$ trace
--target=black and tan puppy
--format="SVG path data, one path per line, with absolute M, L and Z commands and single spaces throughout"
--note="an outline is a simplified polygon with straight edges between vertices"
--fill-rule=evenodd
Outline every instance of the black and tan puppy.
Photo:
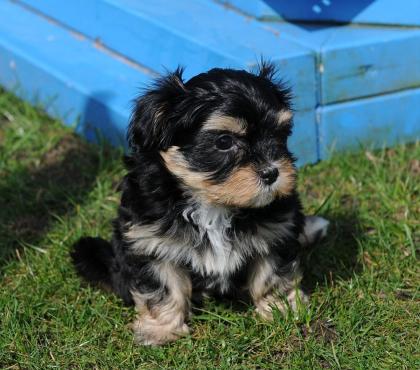
M 189 332 L 187 323 L 191 310 L 191 299 L 201 294 L 230 295 L 249 295 L 262 318 L 270 319 L 273 305 L 283 312 L 289 306 L 295 310 L 297 302 L 307 300 L 300 289 L 299 253 L 301 245 L 325 234 L 328 222 L 320 218 L 303 216 L 296 188 L 296 174 L 294 159 L 286 144 L 292 129 L 292 115 L 288 90 L 274 79 L 274 68 L 269 64 L 263 64 L 257 74 L 228 69 L 214 69 L 183 82 L 181 69 L 163 78 L 137 100 L 128 133 L 130 153 L 126 160 L 127 172 L 122 185 L 122 197 L 111 243 L 98 238 L 83 238 L 73 247 L 72 258 L 79 273 L 89 281 L 109 285 L 127 304 L 135 304 L 139 315 L 132 327 L 138 342 L 151 345 L 163 344 Z

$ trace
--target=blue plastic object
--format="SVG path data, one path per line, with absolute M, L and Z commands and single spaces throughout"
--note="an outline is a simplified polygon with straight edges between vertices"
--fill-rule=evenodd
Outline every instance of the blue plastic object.
M 132 100 L 139 91 L 138 87 L 147 84 L 150 80 L 150 76 L 139 70 L 119 61 L 96 48 L 91 41 L 79 37 L 7 1 L 1 1 L 0 9 L 0 83 L 5 87 L 17 93 L 22 97 L 34 103 L 42 103 L 51 115 L 62 119 L 68 124 L 77 124 L 77 130 L 93 140 L 97 130 L 114 144 L 120 145 L 125 143 L 124 133 Z
M 355 149 L 363 145 L 378 146 L 418 140 L 420 136 L 420 2 L 416 0 L 397 2 L 390 0 L 316 0 L 312 1 L 236 0 L 141 0 L 75 0 L 66 2 L 54 0 L 0 0 L 0 84 L 32 102 L 41 102 L 50 114 L 62 118 L 68 124 L 76 124 L 76 130 L 92 140 L 98 131 L 116 145 L 123 144 L 132 100 L 154 77 L 181 64 L 186 67 L 186 78 L 214 67 L 253 69 L 261 57 L 273 61 L 279 68 L 281 76 L 291 85 L 294 94 L 295 129 L 290 141 L 301 165 L 329 157 L 333 151 Z
M 332 23 L 354 23 L 384 25 L 403 26 L 420 26 L 420 4 L 418 0 L 404 0 L 400 1 L 390 0 L 300 0 L 287 1 L 281 0 L 220 0 L 221 3 L 228 4 L 256 17 L 261 18 L 279 19 L 285 21 L 315 22 Z

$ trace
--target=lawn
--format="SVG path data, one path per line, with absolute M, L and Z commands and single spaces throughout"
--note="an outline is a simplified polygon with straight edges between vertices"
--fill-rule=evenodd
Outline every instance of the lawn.
M 74 273 L 67 254 L 71 244 L 83 235 L 110 236 L 112 219 L 119 201 L 118 183 L 124 172 L 121 163 L 121 151 L 87 143 L 56 121 L 11 95 L 0 90 L 0 369 L 158 369 L 227 369 L 283 368 L 296 369 L 414 369 L 420 367 L 419 347 L 420 307 L 419 303 L 420 181 L 420 143 L 376 151 L 362 149 L 356 154 L 337 155 L 328 161 L 300 169 L 299 185 L 306 213 L 318 213 L 332 221 L 328 239 L 306 252 L 304 285 L 312 293 L 310 307 L 298 316 L 276 317 L 273 323 L 264 322 L 255 316 L 251 307 L 209 301 L 193 315 L 191 336 L 161 348 L 135 346 L 128 325 L 134 316 L 133 308 L 124 307 L 118 298 L 86 285 Z

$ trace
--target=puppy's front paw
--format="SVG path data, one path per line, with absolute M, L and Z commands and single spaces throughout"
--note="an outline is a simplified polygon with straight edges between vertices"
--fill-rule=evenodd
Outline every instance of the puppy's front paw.
M 273 318 L 273 314 L 272 312 L 274 306 L 284 315 L 286 314 L 288 309 L 290 309 L 294 312 L 298 311 L 299 306 L 306 305 L 308 304 L 309 300 L 308 296 L 300 289 L 295 289 L 290 291 L 286 297 L 282 299 L 271 294 L 268 295 L 256 302 L 256 311 L 263 319 L 271 321 Z
M 298 312 L 299 307 L 308 305 L 309 301 L 309 296 L 300 289 L 295 289 L 291 291 L 290 291 L 288 295 L 287 294 L 287 299 L 290 309 L 294 312 Z
M 137 344 L 144 345 L 157 346 L 166 344 L 166 343 L 174 341 L 184 336 L 188 335 L 190 331 L 188 326 L 184 323 L 179 323 L 175 321 L 166 323 L 159 322 L 159 321 L 150 317 L 140 317 L 131 324 L 134 334 L 134 339 Z
M 305 223 L 303 232 L 299 236 L 299 241 L 302 246 L 307 246 L 312 244 L 325 237 L 327 234 L 329 223 L 329 221 L 321 217 L 317 216 L 305 216 Z

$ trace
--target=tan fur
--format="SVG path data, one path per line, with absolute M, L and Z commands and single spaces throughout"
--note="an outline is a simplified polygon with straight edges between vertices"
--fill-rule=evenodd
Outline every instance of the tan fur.
M 196 190 L 202 189 L 206 181 L 206 174 L 200 173 L 195 172 L 190 169 L 182 154 L 177 146 L 172 146 L 166 151 L 161 151 L 160 154 L 163 159 L 166 166 L 169 171 L 176 176 L 186 184 L 192 188 Z
M 215 184 L 208 179 L 208 175 L 195 172 L 189 169 L 188 165 L 180 152 L 178 147 L 174 146 L 165 151 L 160 152 L 167 168 L 190 188 L 195 190 L 196 194 L 209 203 L 214 203 L 232 206 L 249 206 L 259 191 L 259 181 L 258 176 L 255 171 L 251 166 L 240 167 L 233 172 L 227 180 L 219 184 Z
M 267 320 L 272 320 L 272 308 L 276 307 L 284 314 L 287 310 L 286 300 L 289 306 L 293 311 L 297 311 L 298 302 L 307 303 L 307 297 L 298 287 L 301 280 L 301 276 L 297 262 L 293 262 L 289 273 L 281 276 L 276 275 L 270 262 L 268 259 L 262 257 L 254 261 L 248 281 L 248 288 L 252 299 L 256 307 L 256 312 L 262 317 Z
M 207 181 L 207 189 L 210 189 L 210 200 L 227 205 L 238 206 L 245 206 L 250 204 L 259 191 L 259 181 L 254 169 L 250 166 L 244 166 L 246 167 L 241 167 L 235 170 L 227 180 L 220 184 L 212 184 Z
M 278 114 L 278 124 L 281 125 L 288 124 L 290 121 L 292 117 L 292 112 L 288 110 L 281 110 Z
M 213 114 L 206 122 L 203 127 L 204 130 L 219 130 L 223 131 L 223 130 L 232 132 L 238 134 L 246 134 L 246 124 L 243 119 L 226 116 Z
M 168 290 L 162 301 L 152 306 L 147 305 L 147 301 L 153 298 L 153 293 L 147 293 L 143 294 L 137 291 L 132 291 L 132 294 L 138 314 L 137 318 L 132 324 L 136 342 L 146 345 L 160 345 L 177 339 L 181 336 L 189 334 L 189 329 L 185 322 L 190 313 L 190 301 L 192 289 L 190 278 L 184 271 L 169 262 L 157 262 L 153 267 L 155 275 Z
M 278 197 L 289 196 L 295 188 L 296 176 L 296 171 L 291 161 L 284 159 L 280 159 L 273 164 L 278 168 L 279 174 L 279 185 L 277 186 L 276 193 Z

